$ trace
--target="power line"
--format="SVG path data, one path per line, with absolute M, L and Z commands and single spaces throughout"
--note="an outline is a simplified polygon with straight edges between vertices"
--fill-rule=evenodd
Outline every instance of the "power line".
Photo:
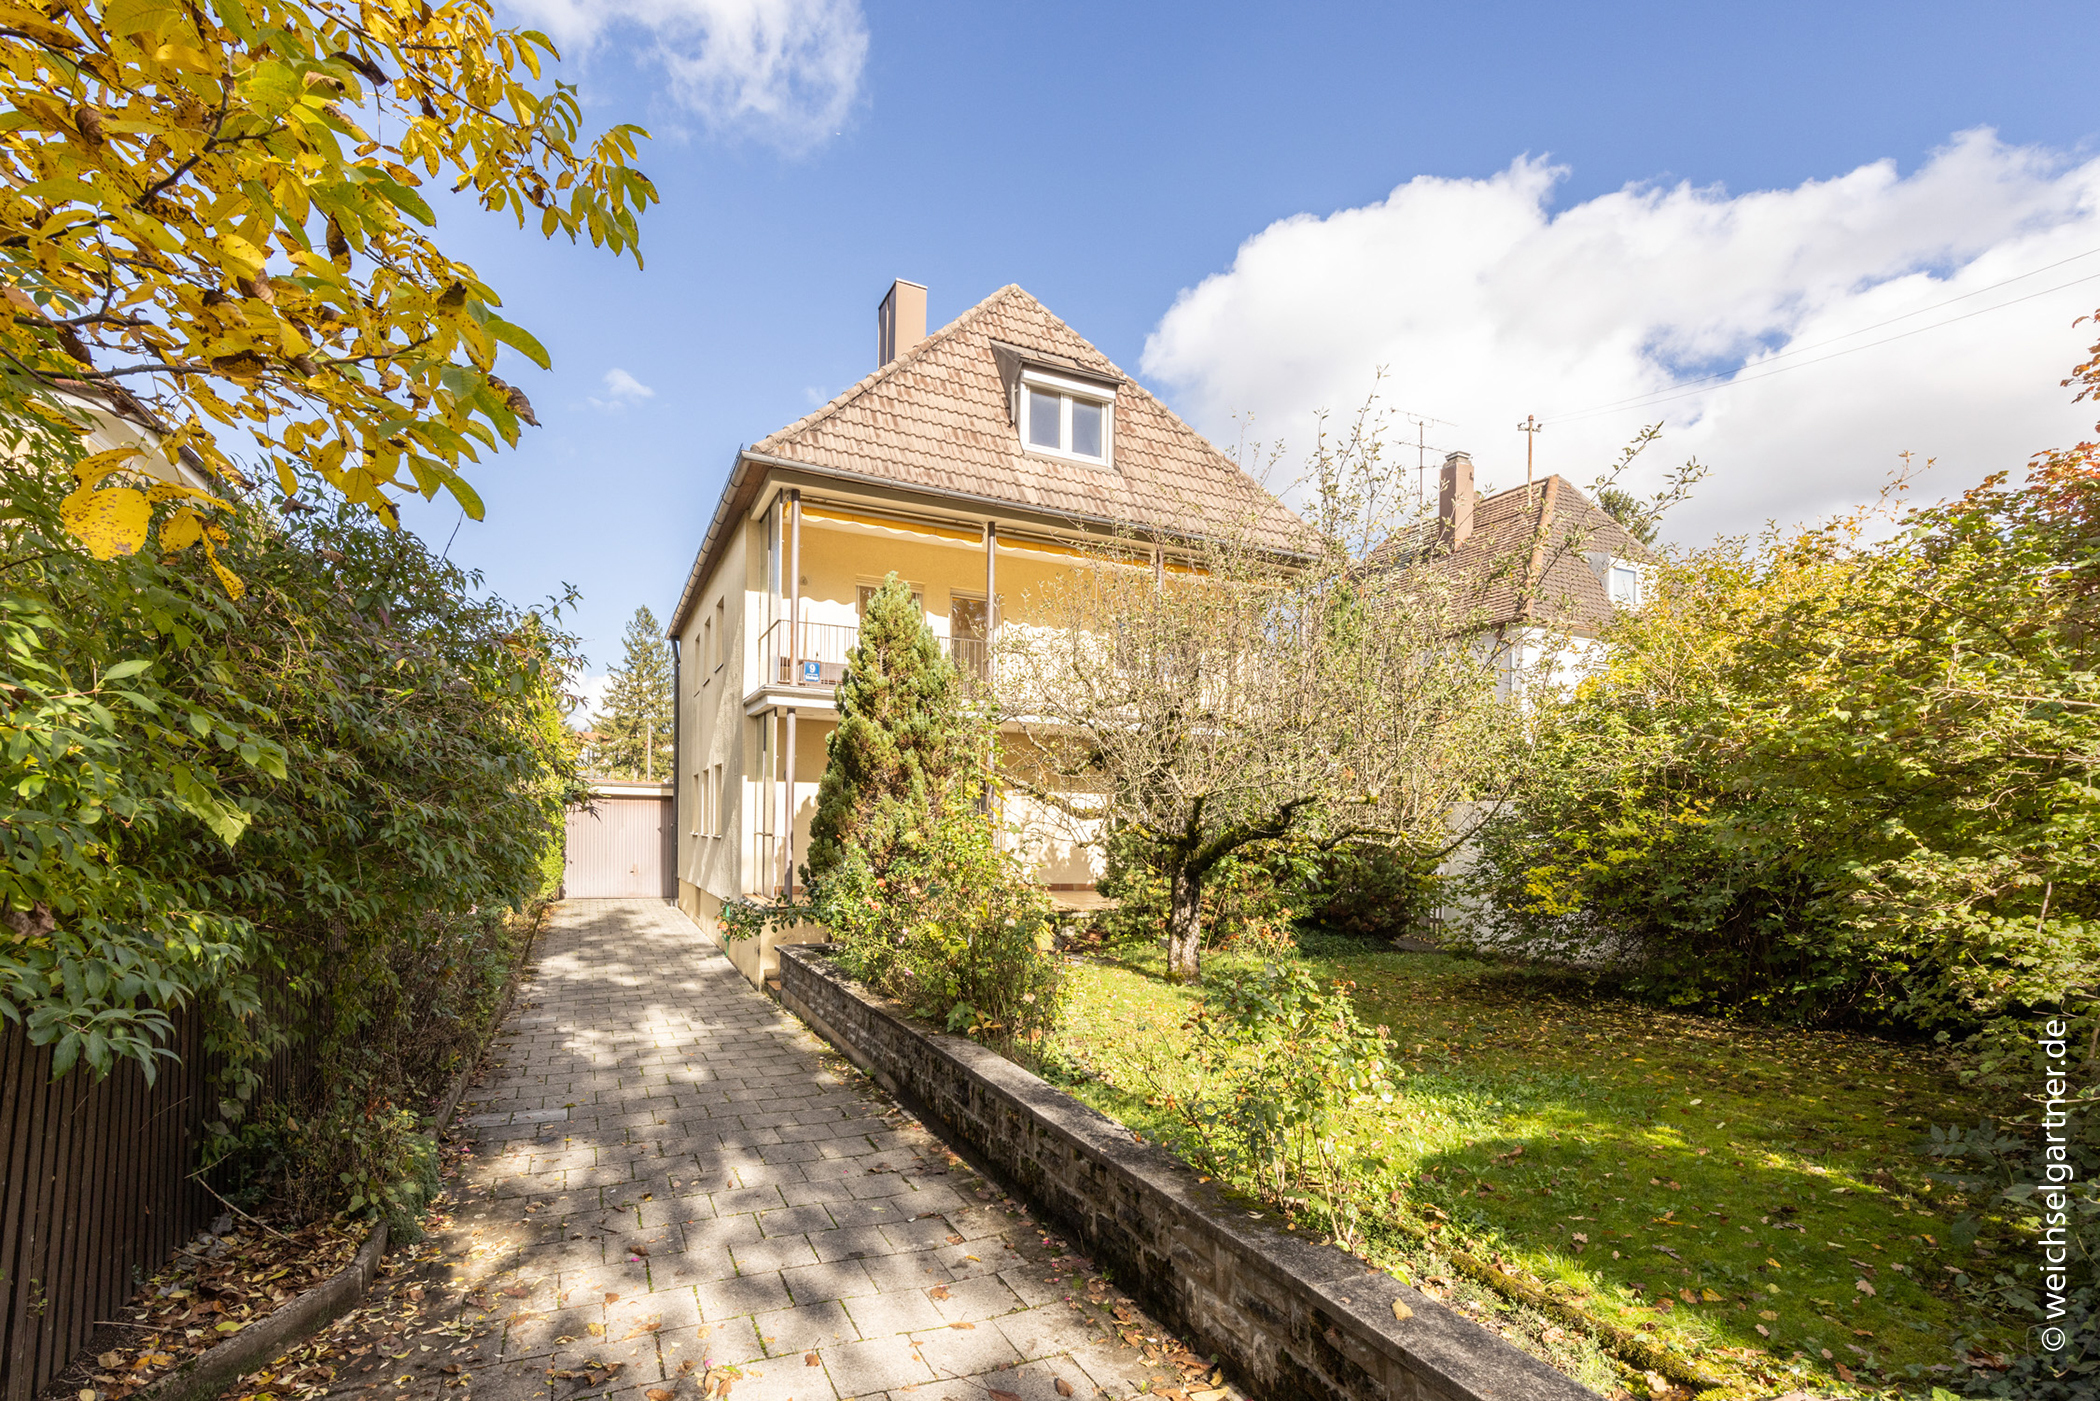
M 1819 341 L 1786 348 L 1756 363 L 1761 370 L 1780 360 L 1817 350 L 1922 315 L 1926 315 L 2100 253 L 2100 248 L 2095 248 L 1951 298 Z M 1586 418 L 1599 413 L 1644 405 L 1649 402 L 1666 402 L 1707 385 L 1741 380 L 1741 371 L 1724 371 L 1673 384 L 1669 388 L 1551 416 L 1544 422 L 1557 423 Z M 1938 328 L 1984 312 L 2003 308 L 2092 280 L 2100 274 L 2094 274 L 2048 289 L 1911 331 L 1902 335 Z M 1862 346 L 1850 347 L 1839 355 L 1904 338 L 1900 335 Z
M 1577 422 L 1625 408 L 1656 406 L 1716 389 L 1759 380 L 1887 344 L 1986 314 L 2100 279 L 2099 272 L 2037 292 L 1858 346 L 1756 373 L 1737 373 L 1715 375 L 1636 398 L 1551 417 L 1549 423 Z M 1769 360 L 1758 362 L 1757 368 L 1762 370 Z M 1832 344 L 1835 340 L 1818 343 Z

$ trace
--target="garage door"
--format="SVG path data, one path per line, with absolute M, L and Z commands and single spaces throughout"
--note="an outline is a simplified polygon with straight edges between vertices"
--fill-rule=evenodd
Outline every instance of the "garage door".
M 615 795 L 595 794 L 590 808 L 571 808 L 567 820 L 564 889 L 569 898 L 629 897 L 675 897 L 675 835 L 672 816 L 672 799 L 667 795 Z

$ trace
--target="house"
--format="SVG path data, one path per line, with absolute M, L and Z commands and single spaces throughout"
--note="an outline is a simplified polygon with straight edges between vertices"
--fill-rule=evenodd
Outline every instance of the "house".
M 1141 540 L 1160 557 L 1205 536 L 1234 531 L 1281 544 L 1296 539 L 1304 526 L 1276 499 L 1026 291 L 1007 285 L 928 336 L 925 287 L 898 280 L 877 307 L 877 369 L 820 409 L 739 451 L 673 614 L 677 772 L 677 902 L 708 929 L 726 901 L 792 893 L 836 712 L 833 697 L 866 600 L 892 571 L 909 583 L 932 628 L 968 679 L 997 690 L 1000 630 L 1029 623 L 1032 595 L 1100 550 Z M 1004 810 L 1033 878 L 1052 891 L 1091 890 L 1098 873 L 1091 850 L 1017 797 Z M 729 946 L 740 970 L 759 982 L 778 964 L 770 936 Z
M 1385 544 L 1374 556 L 1375 564 L 1446 580 L 1462 594 L 1484 651 L 1494 658 L 1504 698 L 1518 696 L 1526 683 L 1571 686 L 1598 663 L 1600 641 L 1617 608 L 1638 606 L 1653 557 L 1621 524 L 1571 482 L 1558 475 L 1487 496 L 1477 493 L 1471 456 L 1456 451 L 1448 456 L 1440 472 L 1437 512 Z

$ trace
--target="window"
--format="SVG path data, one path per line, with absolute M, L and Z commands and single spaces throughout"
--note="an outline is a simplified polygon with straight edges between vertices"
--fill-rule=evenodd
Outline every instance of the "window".
M 1640 604 L 1640 577 L 1638 569 L 1632 565 L 1614 561 L 1610 569 L 1608 584 L 1610 601 L 1615 607 L 1634 607 Z
M 714 637 L 714 624 L 712 619 L 703 619 L 698 657 L 705 663 L 710 660 L 715 650 Z M 706 685 L 709 678 L 703 677 L 701 684 Z
M 1030 450 L 1107 466 L 1111 453 L 1114 390 L 1025 369 L 1019 393 L 1019 417 L 1023 443 Z
M 858 585 L 857 596 L 857 616 L 864 618 L 872 599 L 882 586 L 878 583 L 862 582 Z M 913 602 L 923 616 L 925 609 L 923 590 L 915 586 L 912 591 Z
M 726 828 L 726 818 L 727 798 L 725 771 L 723 764 L 716 764 L 713 768 L 714 782 L 712 788 L 712 821 L 710 825 L 710 834 L 718 838 L 724 835 Z
M 710 663 L 718 669 L 726 659 L 726 599 L 717 599 L 714 611 L 714 647 Z

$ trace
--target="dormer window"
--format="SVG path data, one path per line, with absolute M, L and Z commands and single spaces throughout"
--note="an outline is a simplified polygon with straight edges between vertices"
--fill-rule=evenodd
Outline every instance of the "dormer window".
M 1109 466 L 1112 446 L 1114 389 L 1028 368 L 1021 371 L 1019 391 L 1019 425 L 1023 443 L 1029 451 L 1066 458 L 1098 466 Z
M 1608 584 L 1610 602 L 1616 607 L 1637 607 L 1641 600 L 1641 583 L 1639 569 L 1631 564 L 1614 560 L 1609 569 Z

